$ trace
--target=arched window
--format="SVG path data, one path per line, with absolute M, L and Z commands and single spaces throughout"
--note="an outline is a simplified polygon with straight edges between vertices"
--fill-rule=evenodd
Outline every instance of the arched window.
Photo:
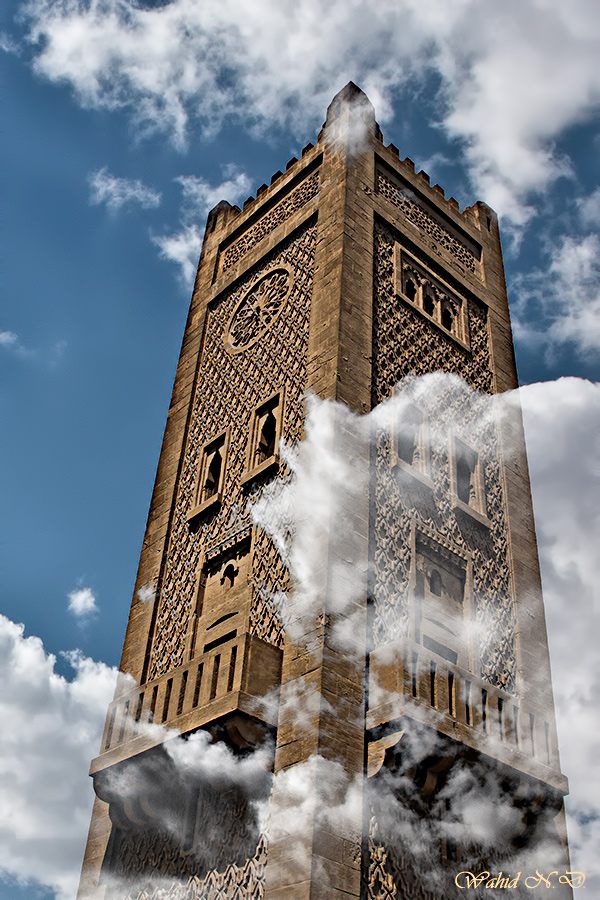
M 427 449 L 425 445 L 424 415 L 415 405 L 410 404 L 403 408 L 396 424 L 395 441 L 395 448 L 398 459 L 422 472 L 426 472 L 428 466 Z
M 214 511 L 221 501 L 226 464 L 228 441 L 228 430 L 204 444 L 200 454 L 200 462 L 194 495 L 194 503 L 187 516 L 188 522 L 192 523 L 197 517 L 209 510 Z
M 260 423 L 260 428 L 255 457 L 255 464 L 258 465 L 271 457 L 275 454 L 276 446 L 277 422 L 272 410 L 268 410 Z
M 234 584 L 235 580 L 239 570 L 233 563 L 229 563 L 225 568 L 221 577 L 220 582 L 225 588 L 226 590 L 231 588 Z
M 471 460 L 463 456 L 457 460 L 456 466 L 457 484 L 457 494 L 459 499 L 463 502 L 468 505 L 472 503 L 474 491 L 473 486 L 473 470 Z
M 411 302 L 415 302 L 417 292 L 415 283 L 411 278 L 407 278 L 405 285 L 405 288 L 404 292 L 406 296 Z
M 451 308 L 448 304 L 444 304 L 442 309 L 441 320 L 442 326 L 449 331 L 452 331 L 453 323 L 454 319 Z
M 202 500 L 206 500 L 216 495 L 219 490 L 222 467 L 222 461 L 221 448 L 217 447 L 213 452 L 208 463 L 205 479 L 202 492 Z
M 437 596 L 441 596 L 442 592 L 442 580 L 440 574 L 437 569 L 433 569 L 430 574 L 429 579 L 429 586 L 431 593 Z
M 246 470 L 242 477 L 242 484 L 257 477 L 263 473 L 271 472 L 278 465 L 277 456 L 279 440 L 281 434 L 283 398 L 283 392 L 279 392 L 255 408 L 250 418 L 249 438 L 247 447 Z
M 426 313 L 430 316 L 434 316 L 435 306 L 435 301 L 430 291 L 427 288 L 424 293 L 423 300 L 423 308 Z
M 485 513 L 484 479 L 481 460 L 477 451 L 456 438 L 454 442 L 455 468 L 455 491 L 458 498 L 461 502 L 481 513 Z

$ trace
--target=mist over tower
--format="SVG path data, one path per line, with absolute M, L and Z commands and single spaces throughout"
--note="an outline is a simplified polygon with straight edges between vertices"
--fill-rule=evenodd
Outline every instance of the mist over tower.
M 100 754 L 91 767 L 97 796 L 81 880 L 81 898 L 160 896 L 193 898 L 460 897 L 454 878 L 460 869 L 500 871 L 528 861 L 557 870 L 567 864 L 561 812 L 567 782 L 560 772 L 535 536 L 520 416 L 494 408 L 491 398 L 517 386 L 497 216 L 481 201 L 464 210 L 383 139 L 367 96 L 351 82 L 333 99 L 316 145 L 309 144 L 239 209 L 222 201 L 210 212 L 174 386 L 121 663 L 122 676 L 108 715 Z M 306 396 L 331 403 L 313 403 L 305 419 Z

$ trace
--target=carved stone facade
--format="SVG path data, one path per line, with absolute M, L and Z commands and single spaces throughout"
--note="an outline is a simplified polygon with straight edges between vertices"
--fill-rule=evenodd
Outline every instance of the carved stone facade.
M 523 852 L 545 853 L 557 869 L 565 855 L 558 831 L 566 782 L 560 773 L 532 511 L 520 417 L 490 415 L 490 398 L 517 385 L 496 215 L 482 202 L 462 211 L 383 139 L 368 99 L 351 83 L 332 102 L 320 137 L 239 209 L 222 202 L 210 213 L 169 412 L 121 664 L 123 673 L 107 718 L 101 753 L 91 766 L 97 796 L 81 881 L 80 900 L 317 900 L 340 896 L 362 900 L 435 900 L 462 895 L 453 880 L 458 866 L 508 866 Z M 295 477 L 285 448 L 303 441 L 306 396 L 312 394 L 339 404 L 319 449 L 324 471 L 336 452 L 361 477 L 336 489 L 338 516 L 311 547 L 310 605 L 291 578 L 290 551 L 298 549 L 294 508 L 255 502 L 272 497 Z M 480 785 L 492 814 L 502 804 L 508 820 L 502 847 L 485 846 L 460 815 L 457 785 Z M 178 769 L 167 742 L 173 741 L 193 769 Z M 377 407 L 366 430 L 347 411 L 363 415 Z M 234 775 L 257 763 L 247 782 Z M 361 149 L 350 136 L 366 135 Z
M 279 388 L 284 391 L 284 436 L 291 444 L 299 439 L 303 422 L 303 401 L 316 228 L 311 223 L 248 273 L 245 278 L 207 310 L 203 353 L 188 433 L 169 546 L 160 583 L 157 618 L 148 676 L 151 680 L 182 664 L 196 589 L 201 555 L 222 544 L 228 536 L 249 523 L 245 500 L 260 487 L 241 495 L 238 486 L 245 468 L 250 415 L 255 407 Z M 201 522 L 197 530 L 190 530 L 188 515 L 195 502 L 193 498 L 199 464 L 198 447 L 228 427 L 230 431 L 222 502 L 217 514 Z M 251 621 L 256 623 L 256 634 L 279 645 L 281 637 L 276 610 L 269 607 L 267 599 L 276 588 L 285 589 L 287 582 L 279 557 L 267 535 L 255 535 L 262 551 L 253 553 L 252 602 Z M 263 298 L 267 290 L 275 292 L 277 315 L 255 326 L 248 316 L 243 325 L 235 325 L 251 298 Z M 237 340 L 246 342 L 239 353 L 230 353 L 233 322 Z M 286 347 L 288 351 L 283 358 L 279 348 Z
M 486 623 L 487 642 L 481 647 L 481 674 L 484 679 L 511 691 L 515 688 L 514 616 L 507 543 L 507 522 L 497 435 L 492 421 L 482 427 L 478 404 L 472 400 L 469 392 L 459 388 L 448 395 L 444 409 L 435 403 L 436 428 L 450 434 L 459 422 L 462 435 L 476 444 L 483 459 L 488 528 L 463 516 L 452 506 L 450 445 L 433 447 L 430 460 L 432 493 L 409 496 L 390 464 L 390 435 L 382 430 L 377 443 L 373 541 L 374 575 L 374 639 L 378 645 L 406 633 L 409 601 L 408 589 L 411 563 L 410 544 L 411 527 L 430 533 L 443 545 L 455 546 L 473 558 L 473 599 L 475 620 Z M 484 394 L 492 390 L 492 374 L 486 309 L 473 297 L 461 298 L 466 310 L 470 349 L 453 339 L 438 323 L 425 316 L 397 293 L 394 277 L 394 254 L 398 241 L 391 230 L 381 225 L 376 233 L 374 303 L 375 333 L 373 364 L 373 405 L 390 397 L 395 384 L 408 375 L 418 376 L 437 371 L 459 375 L 467 385 Z
M 383 171 L 379 171 L 377 179 L 377 190 L 399 209 L 408 222 L 434 240 L 428 244 L 434 253 L 445 252 L 450 258 L 452 265 L 460 271 L 466 270 L 474 274 L 479 274 L 479 264 L 478 255 L 463 241 L 457 236 L 456 232 L 447 227 L 422 204 L 418 202 L 414 192 L 407 184 L 403 185 L 398 184 Z
M 243 235 L 236 240 L 223 251 L 221 267 L 225 272 L 241 260 L 244 255 L 279 226 L 284 223 L 298 210 L 302 209 L 308 201 L 317 194 L 319 182 L 319 172 L 316 171 L 306 177 L 305 180 L 259 219 L 256 223 L 245 230 Z

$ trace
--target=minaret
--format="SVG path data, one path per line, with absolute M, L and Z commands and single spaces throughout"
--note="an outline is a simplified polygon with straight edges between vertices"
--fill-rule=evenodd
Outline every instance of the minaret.
M 481 835 L 454 829 L 457 814 L 449 799 L 459 771 L 501 785 L 509 809 L 503 843 L 478 870 L 534 855 L 556 869 L 567 866 L 562 807 L 567 782 L 560 772 L 542 596 L 522 426 L 518 410 L 478 425 L 476 397 L 504 393 L 517 385 L 497 216 L 481 201 L 463 211 L 392 145 L 385 146 L 369 100 L 352 82 L 332 100 L 321 135 L 238 209 L 223 201 L 210 212 L 173 390 L 121 662 L 120 678 L 92 775 L 97 796 L 84 861 L 80 897 L 100 900 L 151 893 L 159 879 L 168 897 L 330 898 L 461 897 L 453 878 L 476 853 Z M 290 477 L 279 448 L 302 441 L 306 396 L 338 401 L 322 452 L 348 459 L 359 476 L 336 500 L 337 527 L 323 533 L 312 561 L 310 602 L 304 604 L 272 537 L 247 511 L 273 481 Z M 159 724 L 225 746 L 239 757 L 270 745 L 272 770 L 251 792 L 218 776 L 180 775 Z M 375 423 L 366 440 L 361 417 L 393 396 L 391 427 Z M 309 801 L 298 815 L 291 783 L 300 770 Z M 288 597 L 294 625 L 286 629 L 276 598 Z M 414 380 L 436 371 L 463 380 Z M 267 836 L 255 801 L 270 811 Z M 409 841 L 410 835 L 429 844 L 425 857 Z

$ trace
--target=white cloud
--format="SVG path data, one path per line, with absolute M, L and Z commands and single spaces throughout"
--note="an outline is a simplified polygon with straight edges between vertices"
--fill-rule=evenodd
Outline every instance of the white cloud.
M 26 8 L 30 40 L 37 43 L 36 70 L 53 81 L 70 83 L 83 106 L 130 110 L 137 132 L 163 130 L 182 147 L 192 123 L 199 122 L 206 133 L 217 131 L 226 118 L 237 117 L 259 132 L 275 124 L 291 127 L 302 136 L 319 125 L 332 94 L 351 78 L 369 93 L 383 122 L 390 114 L 390 93 L 410 78 L 413 85 L 432 69 L 441 76 L 441 120 L 450 135 L 461 140 L 475 188 L 500 212 L 522 225 L 530 214 L 527 195 L 569 171 L 569 164 L 557 154 L 552 141 L 563 129 L 593 114 L 600 84 L 600 27 L 595 0 L 575 0 L 566 7 L 560 0 L 511 0 L 500 5 L 492 0 L 426 0 L 383 0 L 379 3 L 339 0 L 300 0 L 292 5 L 271 0 L 249 6 L 237 0 L 199 5 L 192 0 L 176 0 L 161 8 L 145 9 L 111 0 L 83 5 L 77 0 L 31 0 Z
M 181 186 L 183 195 L 180 226 L 178 231 L 166 235 L 152 236 L 152 240 L 159 249 L 161 258 L 174 262 L 179 265 L 182 284 L 189 290 L 195 276 L 204 232 L 204 221 L 209 211 L 220 201 L 225 199 L 234 204 L 250 190 L 250 182 L 248 176 L 232 167 L 226 167 L 224 171 L 225 178 L 220 184 L 212 185 L 198 176 L 181 176 L 175 179 Z M 202 224 L 198 225 L 198 219 Z
M 50 369 L 54 369 L 61 361 L 67 346 L 67 342 L 61 339 L 57 341 L 51 348 L 47 348 L 43 350 L 33 350 L 25 346 L 21 341 L 17 333 L 10 331 L 0 331 L 0 348 L 4 347 L 7 352 L 11 352 L 20 359 L 41 363 Z
M 78 617 L 83 617 L 97 611 L 96 598 L 90 587 L 84 587 L 74 590 L 68 594 L 69 603 L 67 608 Z
M 161 194 L 146 186 L 138 179 L 131 179 L 112 176 L 105 167 L 91 174 L 89 178 L 90 192 L 90 203 L 98 205 L 105 203 L 110 212 L 117 212 L 124 206 L 128 204 L 138 204 L 145 209 L 158 207 L 161 201 Z
M 600 557 L 598 550 L 600 531 L 600 385 L 574 378 L 565 378 L 555 382 L 530 385 L 520 389 L 528 449 L 549 637 L 562 767 L 570 781 L 570 796 L 567 801 L 567 809 L 572 866 L 588 874 L 587 887 L 600 892 L 600 869 L 597 851 L 600 839 L 600 780 L 596 775 L 600 748 L 600 656 L 597 639 L 600 628 L 600 607 L 598 603 L 598 585 L 600 581 Z
M 195 277 L 203 236 L 203 229 L 195 224 L 181 225 L 180 231 L 171 234 L 151 237 L 153 241 L 159 249 L 161 258 L 175 263 L 180 266 L 180 279 L 188 291 Z
M 600 225 L 600 188 L 598 188 L 587 197 L 580 199 L 578 205 L 581 218 L 584 224 L 594 226 Z
M 20 359 L 35 360 L 38 356 L 37 351 L 29 349 L 21 341 L 19 335 L 11 331 L 4 331 L 0 333 L 0 346 L 13 353 Z
M 0 32 L 0 50 L 9 53 L 16 55 L 20 55 L 21 49 L 18 43 L 9 35 L 5 32 Z
M 116 671 L 76 653 L 68 655 L 75 674 L 70 681 L 54 672 L 55 657 L 46 653 L 39 637 L 24 637 L 23 627 L 0 615 L 0 714 L 3 723 L 0 738 L 0 874 L 11 876 L 23 882 L 39 882 L 52 888 L 60 900 L 73 900 L 77 886 L 93 796 L 91 780 L 87 773 L 90 759 L 97 754 L 106 710 L 114 690 Z
M 515 334 L 529 344 L 546 346 L 551 354 L 560 345 L 570 344 L 581 357 L 600 350 L 600 234 L 592 233 L 582 237 L 562 236 L 557 243 L 549 248 L 549 264 L 546 269 L 536 269 L 516 279 L 512 290 L 515 301 L 513 308 Z
M 205 217 L 216 204 L 225 199 L 232 203 L 236 202 L 251 190 L 251 183 L 249 177 L 243 172 L 238 171 L 233 167 L 229 166 L 224 169 L 224 180 L 218 185 L 211 185 L 202 178 L 195 176 L 180 176 L 176 180 L 182 187 L 185 214 L 189 217 Z
M 16 347 L 19 343 L 17 334 L 13 332 L 9 331 L 0 332 L 0 346 L 9 347 Z

